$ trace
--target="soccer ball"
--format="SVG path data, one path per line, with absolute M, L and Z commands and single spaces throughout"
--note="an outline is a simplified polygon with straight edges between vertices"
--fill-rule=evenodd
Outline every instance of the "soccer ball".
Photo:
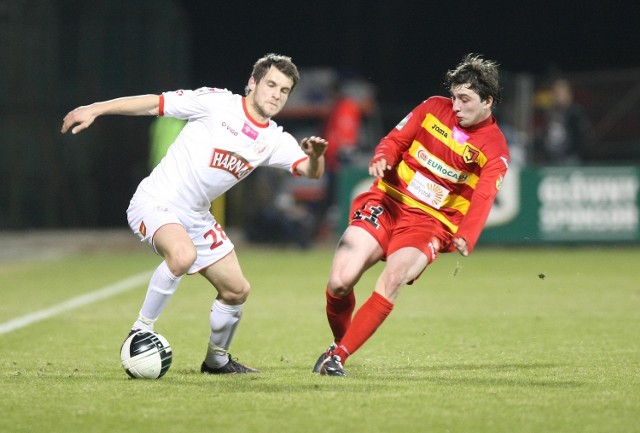
M 157 379 L 166 374 L 170 367 L 172 362 L 172 351 L 169 343 L 167 339 L 158 333 L 147 331 L 138 331 L 128 336 L 121 348 L 121 360 L 122 366 L 127 374 L 132 378 Z

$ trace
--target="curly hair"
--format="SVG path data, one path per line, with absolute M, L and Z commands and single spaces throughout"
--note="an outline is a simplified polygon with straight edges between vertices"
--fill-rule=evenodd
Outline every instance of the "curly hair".
M 501 91 L 499 83 L 499 65 L 494 61 L 483 59 L 481 55 L 477 54 L 468 54 L 463 57 L 461 62 L 453 69 L 446 72 L 444 85 L 449 89 L 464 85 L 478 94 L 483 102 L 491 96 L 493 100 L 492 107 L 497 106 L 501 99 Z
M 292 61 L 291 57 L 272 53 L 270 53 L 257 60 L 253 67 L 251 76 L 257 84 L 266 74 L 269 69 L 274 66 L 281 72 L 292 80 L 291 92 L 295 88 L 300 78 L 299 72 L 296 66 Z M 245 86 L 245 96 L 249 94 L 249 87 Z

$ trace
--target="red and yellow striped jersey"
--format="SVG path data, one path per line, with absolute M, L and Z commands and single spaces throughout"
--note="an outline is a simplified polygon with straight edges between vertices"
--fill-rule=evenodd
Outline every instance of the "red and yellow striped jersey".
M 376 147 L 376 155 L 383 154 L 393 169 L 386 171 L 384 177 L 376 181 L 373 188 L 378 188 L 395 199 L 413 208 L 420 209 L 446 226 L 450 232 L 465 239 L 471 252 L 475 245 L 485 223 L 495 198 L 508 169 L 509 153 L 506 141 L 493 116 L 470 128 L 459 127 L 450 98 L 431 97 L 419 105 L 400 122 Z

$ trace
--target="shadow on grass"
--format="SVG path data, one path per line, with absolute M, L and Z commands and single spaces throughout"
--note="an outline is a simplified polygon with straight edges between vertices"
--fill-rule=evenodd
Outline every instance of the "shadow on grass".
M 461 364 L 435 365 L 419 368 L 423 370 L 436 371 L 471 371 L 475 370 L 496 371 L 520 370 L 545 369 L 563 367 L 561 364 L 547 363 L 516 363 L 494 364 Z M 409 367 L 404 367 L 401 369 L 409 369 Z
M 18 384 L 52 382 L 60 385 L 81 382 L 126 385 L 125 389 L 143 390 L 151 388 L 177 387 L 186 389 L 206 387 L 217 392 L 232 393 L 254 392 L 265 393 L 285 393 L 295 394 L 313 391 L 325 392 L 346 391 L 353 393 L 368 393 L 380 390 L 401 391 L 416 385 L 458 388 L 472 387 L 489 388 L 499 387 L 556 389 L 581 387 L 586 383 L 574 380 L 566 380 L 567 371 L 555 372 L 547 370 L 568 369 L 567 365 L 548 363 L 458 364 L 419 366 L 392 366 L 380 364 L 355 364 L 346 367 L 349 376 L 345 378 L 320 376 L 312 373 L 310 368 L 290 365 L 270 366 L 258 374 L 236 375 L 204 375 L 194 368 L 174 368 L 162 379 L 155 381 L 129 379 L 124 373 L 116 375 L 114 371 L 99 373 L 80 370 L 62 371 L 51 365 L 34 369 L 17 370 L 12 374 L 6 371 L 5 382 Z
M 471 385 L 484 386 L 530 387 L 571 388 L 582 386 L 583 382 L 572 380 L 560 380 L 546 374 L 537 374 L 537 378 L 524 377 L 530 375 L 533 370 L 545 370 L 561 368 L 567 366 L 551 363 L 506 363 L 504 364 L 460 364 L 436 365 L 425 367 L 414 367 L 408 366 L 396 367 L 391 370 L 371 369 L 365 368 L 366 374 L 370 379 L 382 381 L 420 381 L 453 386 L 467 386 Z
M 302 391 L 306 389 L 321 390 L 334 387 L 347 388 L 354 392 L 365 391 L 378 387 L 390 389 L 406 387 L 408 383 L 420 383 L 454 387 L 463 386 L 498 387 L 574 388 L 582 386 L 583 382 L 572 380 L 562 380 L 563 373 L 557 376 L 542 371 L 567 367 L 552 363 L 506 363 L 504 364 L 457 364 L 422 366 L 406 366 L 390 367 L 353 364 L 355 365 L 345 367 L 349 375 L 345 378 L 327 377 L 311 373 L 310 369 L 290 366 L 273 366 L 265 370 L 260 374 L 240 378 L 227 376 L 219 379 L 212 379 L 220 384 L 234 382 L 242 382 L 248 386 L 259 385 L 273 391 L 286 389 Z M 187 370 L 179 373 L 193 374 L 197 371 Z

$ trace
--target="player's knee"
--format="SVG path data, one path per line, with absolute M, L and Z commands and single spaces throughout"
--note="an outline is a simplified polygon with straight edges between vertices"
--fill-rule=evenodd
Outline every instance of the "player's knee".
M 354 284 L 355 284 L 351 278 L 345 278 L 345 276 L 340 274 L 332 274 L 327 285 L 327 288 L 332 295 L 337 296 L 346 296 L 353 291 Z
M 176 249 L 165 256 L 165 259 L 169 268 L 174 275 L 179 276 L 186 274 L 194 263 L 197 256 L 195 248 L 184 247 Z
M 243 277 L 239 282 L 232 287 L 224 288 L 226 289 L 219 290 L 219 297 L 227 304 L 232 305 L 236 305 L 244 303 L 247 299 L 250 293 L 250 285 L 248 281 Z

